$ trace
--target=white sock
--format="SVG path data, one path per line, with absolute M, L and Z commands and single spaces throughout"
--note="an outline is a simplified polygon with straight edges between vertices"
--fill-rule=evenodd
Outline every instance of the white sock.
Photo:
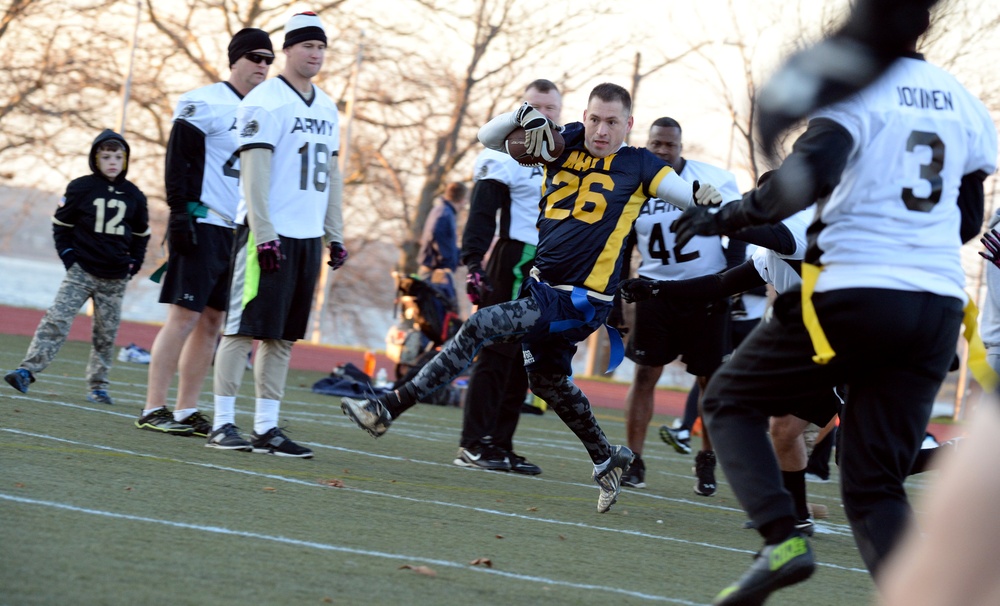
M 164 409 L 167 407 L 163 406 L 159 406 L 161 407 L 157 407 L 150 409 L 144 409 L 140 414 L 140 418 L 145 417 L 157 410 Z
M 191 408 L 176 410 L 173 413 L 174 420 L 179 423 L 182 422 L 189 417 L 199 409 L 196 407 Z
M 218 429 L 227 424 L 234 424 L 235 420 L 235 406 L 236 396 L 226 396 L 214 395 L 214 408 L 213 431 Z
M 607 468 L 611 460 L 611 456 L 608 459 L 599 465 L 595 464 L 595 472 L 600 473 L 604 472 Z
M 271 429 L 277 426 L 280 407 L 280 401 L 271 399 L 257 398 L 254 422 L 254 432 L 259 436 L 263 435 Z

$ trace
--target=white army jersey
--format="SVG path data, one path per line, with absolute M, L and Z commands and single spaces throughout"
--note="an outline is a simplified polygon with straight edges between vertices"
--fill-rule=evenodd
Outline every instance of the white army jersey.
M 223 226 L 231 226 L 236 215 L 239 196 L 239 169 L 236 139 L 233 132 L 236 128 L 236 108 L 242 98 L 229 83 L 220 82 L 190 91 L 180 98 L 173 116 L 173 121 L 182 120 L 201 132 L 205 139 L 205 156 L 200 201 L 214 211 L 198 221 Z
M 313 85 L 314 96 L 309 103 L 281 76 L 264 82 L 253 89 L 240 104 L 237 110 L 237 136 L 240 149 L 265 148 L 273 150 L 268 206 L 270 219 L 276 232 L 283 236 L 303 239 L 324 236 L 324 223 L 329 200 L 329 172 L 339 150 L 339 116 L 335 103 L 324 93 Z M 241 196 L 237 218 L 237 222 L 244 223 L 247 212 L 246 202 Z
M 800 275 L 785 260 L 801 261 L 805 255 L 807 243 L 806 231 L 815 214 L 815 207 L 811 206 L 785 219 L 781 223 L 785 225 L 791 233 L 795 242 L 795 249 L 792 253 L 785 255 L 779 254 L 772 250 L 760 247 L 755 250 L 751 258 L 755 268 L 764 281 L 774 286 L 776 292 L 780 294 L 799 287 L 802 282 Z
M 638 269 L 638 274 L 645 278 L 660 280 L 679 280 L 703 276 L 725 270 L 726 264 L 720 236 L 696 236 L 681 250 L 677 250 L 675 234 L 669 231 L 670 226 L 683 212 L 675 206 L 657 198 L 651 198 L 643 205 L 634 225 L 637 241 L 636 245 L 642 257 L 642 261 Z M 742 198 L 733 173 L 699 161 L 686 160 L 679 176 L 689 183 L 696 181 L 713 185 L 721 193 L 724 205 Z
M 477 156 L 474 169 L 474 180 L 494 180 L 507 186 L 510 193 L 510 228 L 508 234 L 499 234 L 500 236 L 535 246 L 538 244 L 538 230 L 536 224 L 540 212 L 539 205 L 542 193 L 543 179 L 543 167 L 529 167 L 521 165 L 508 154 L 487 148 Z
M 909 291 L 924 291 L 965 300 L 964 275 L 960 262 L 960 212 L 956 202 L 962 176 L 981 170 L 991 174 L 996 168 L 997 142 L 996 129 L 985 107 L 946 72 L 919 59 L 899 59 L 880 79 L 858 94 L 818 112 L 813 118 L 828 118 L 845 127 L 855 142 L 840 182 L 826 203 L 819 203 L 816 220 L 825 224 L 817 239 L 810 238 L 809 258 L 820 252 L 819 262 L 824 266 L 816 287 L 817 292 L 854 287 L 881 288 Z

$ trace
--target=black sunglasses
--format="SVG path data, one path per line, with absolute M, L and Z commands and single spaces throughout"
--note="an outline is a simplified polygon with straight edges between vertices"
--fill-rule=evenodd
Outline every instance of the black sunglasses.
M 272 56 L 255 53 L 247 53 L 243 56 L 253 63 L 258 64 L 262 61 L 264 61 L 266 65 L 271 65 L 276 57 Z

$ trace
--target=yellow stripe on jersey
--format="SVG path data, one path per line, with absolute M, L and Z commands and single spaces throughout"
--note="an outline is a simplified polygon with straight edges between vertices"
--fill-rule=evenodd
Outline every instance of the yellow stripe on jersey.
M 585 288 L 602 293 L 607 289 L 610 280 L 616 268 L 616 264 L 621 255 L 622 247 L 625 239 L 631 230 L 632 226 L 648 196 L 638 189 L 631 194 L 611 234 L 606 241 L 605 245 L 584 284 Z
M 657 173 L 650 183 L 650 191 L 647 192 L 650 197 L 656 197 L 656 193 L 662 180 L 670 173 L 675 171 L 669 166 L 665 166 Z
M 977 325 L 978 310 L 971 298 L 965 308 L 963 322 L 965 329 L 963 333 L 968 343 L 969 348 L 968 359 L 968 365 L 974 377 L 986 391 L 990 392 L 995 389 L 1000 378 L 987 361 L 987 352 L 979 333 Z

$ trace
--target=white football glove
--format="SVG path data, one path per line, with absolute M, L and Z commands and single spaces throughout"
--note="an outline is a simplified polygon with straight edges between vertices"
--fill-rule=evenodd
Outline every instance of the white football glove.
M 556 145 L 549 120 L 540 112 L 526 102 L 516 112 L 515 119 L 526 132 L 525 139 L 526 153 L 532 156 L 550 156 L 550 152 Z
M 721 193 L 713 186 L 709 184 L 702 185 L 696 180 L 693 184 L 693 197 L 696 206 L 719 206 L 723 202 Z

